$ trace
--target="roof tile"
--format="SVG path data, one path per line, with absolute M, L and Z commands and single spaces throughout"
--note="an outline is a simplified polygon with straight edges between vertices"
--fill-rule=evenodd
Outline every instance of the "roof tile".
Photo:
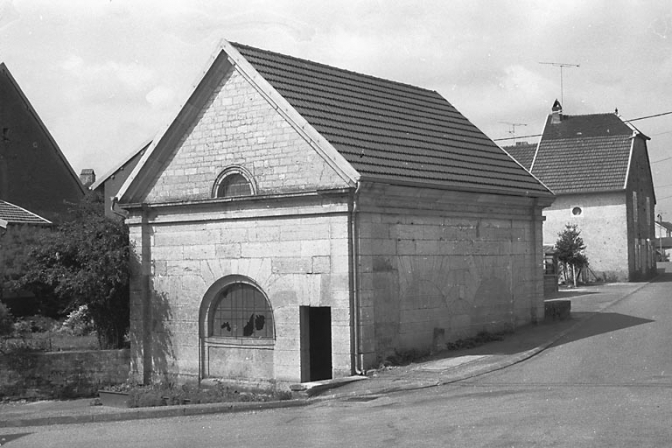
M 460 189 L 481 189 L 511 194 L 537 196 L 550 194 L 547 189 L 514 161 L 437 92 L 332 67 L 309 61 L 232 43 L 253 67 L 321 134 L 335 147 L 360 174 L 388 181 L 409 181 Z

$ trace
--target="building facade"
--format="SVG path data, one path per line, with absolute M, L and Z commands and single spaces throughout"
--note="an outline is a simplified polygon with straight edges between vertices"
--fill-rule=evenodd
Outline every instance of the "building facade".
M 132 374 L 146 382 L 168 373 L 184 380 L 216 378 L 260 388 L 346 376 L 373 368 L 388 355 L 409 350 L 439 350 L 452 339 L 525 324 L 543 317 L 542 209 L 553 201 L 553 195 L 435 92 L 224 41 L 214 54 L 203 76 L 164 133 L 157 135 L 115 198 L 129 215 L 127 220 L 137 253 L 132 285 Z
M 647 279 L 655 274 L 654 220 L 655 196 L 646 142 L 649 138 L 615 114 L 564 115 L 557 100 L 553 112 L 548 118 L 539 145 L 521 145 L 504 148 L 557 196 L 555 202 L 544 210 L 544 244 L 553 245 L 568 224 L 576 225 L 585 243 L 591 278 L 609 281 L 633 281 Z

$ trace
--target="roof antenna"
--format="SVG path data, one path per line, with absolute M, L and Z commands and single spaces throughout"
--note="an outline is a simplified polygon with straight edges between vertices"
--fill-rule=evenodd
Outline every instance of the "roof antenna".
M 514 144 L 516 144 L 516 137 L 515 135 L 516 127 L 521 126 L 527 126 L 527 124 L 523 123 L 502 122 L 499 123 L 510 125 L 510 130 L 506 132 L 513 136 Z
M 563 73 L 563 68 L 568 67 L 577 67 L 577 68 L 581 65 L 575 64 L 571 64 L 552 62 L 539 62 L 540 64 L 551 65 L 555 66 L 560 68 L 561 93 L 561 104 L 565 104 L 564 99 Z

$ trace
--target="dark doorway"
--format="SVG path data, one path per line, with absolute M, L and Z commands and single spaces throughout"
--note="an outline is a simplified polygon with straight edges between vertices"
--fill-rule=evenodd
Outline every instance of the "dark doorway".
M 331 311 L 330 307 L 301 307 L 300 311 L 301 315 L 301 344 L 302 382 L 323 380 L 332 378 L 332 363 L 331 324 Z

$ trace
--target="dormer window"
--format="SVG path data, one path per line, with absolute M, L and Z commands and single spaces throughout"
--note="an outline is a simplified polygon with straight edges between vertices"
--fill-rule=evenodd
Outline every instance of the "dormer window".
M 224 170 L 218 177 L 213 190 L 213 196 L 217 198 L 224 198 L 248 196 L 254 195 L 256 191 L 254 184 L 253 184 L 251 175 L 241 167 L 232 167 Z

